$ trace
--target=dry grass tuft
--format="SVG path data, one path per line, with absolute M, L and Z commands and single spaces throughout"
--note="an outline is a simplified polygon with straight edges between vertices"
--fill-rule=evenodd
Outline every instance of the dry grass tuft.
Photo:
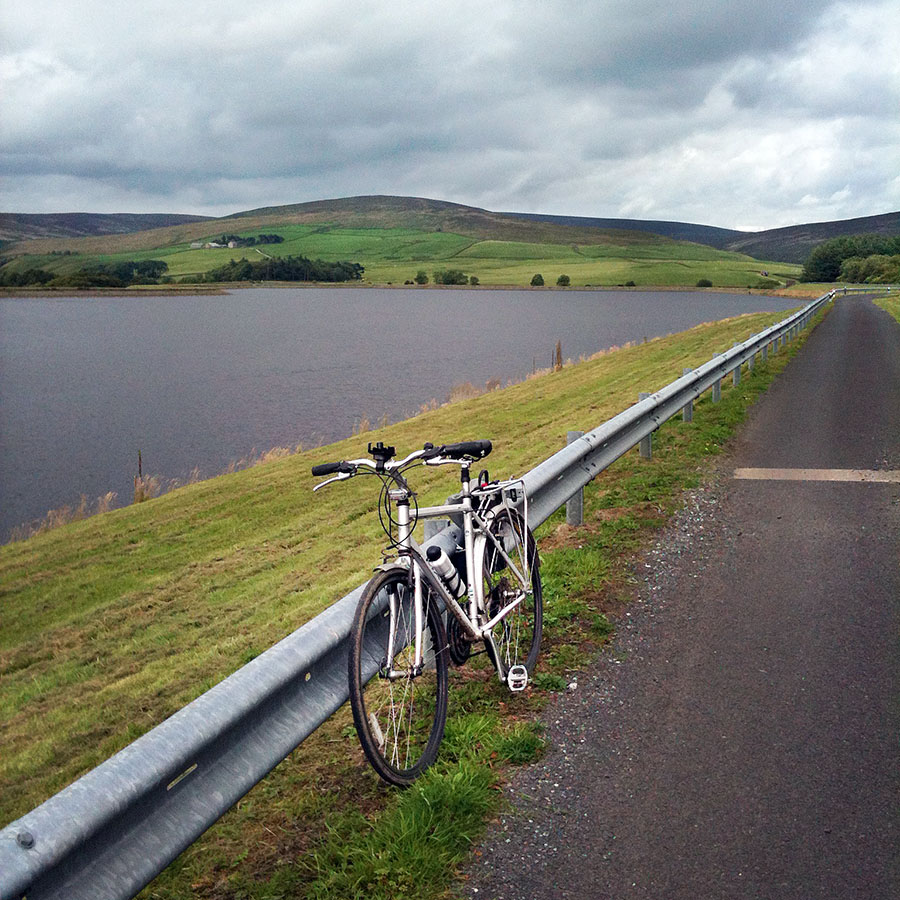
M 114 508 L 118 496 L 116 492 L 110 491 L 98 498 L 92 504 L 83 494 L 78 504 L 74 506 L 68 505 L 53 510 L 49 510 L 42 519 L 20 525 L 13 528 L 10 533 L 10 542 L 16 542 L 26 540 L 33 536 L 75 521 L 106 512 Z
M 463 383 L 452 386 L 450 390 L 449 399 L 450 403 L 476 398 L 482 395 L 485 392 L 468 381 Z

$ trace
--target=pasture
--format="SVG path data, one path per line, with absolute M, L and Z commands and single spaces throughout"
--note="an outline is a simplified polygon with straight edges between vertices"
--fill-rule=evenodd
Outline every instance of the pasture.
M 284 238 L 283 243 L 230 249 L 191 249 L 189 242 L 117 253 L 80 253 L 68 256 L 46 254 L 23 256 L 10 263 L 17 268 L 42 268 L 61 274 L 94 263 L 111 263 L 129 259 L 160 259 L 169 266 L 168 275 L 176 281 L 197 276 L 242 257 L 255 261 L 271 256 L 300 256 L 331 261 L 347 260 L 361 263 L 365 267 L 364 284 L 402 284 L 415 278 L 418 271 L 424 269 L 430 280 L 435 269 L 458 269 L 487 286 L 527 286 L 536 272 L 541 274 L 547 286 L 555 286 L 559 274 L 569 275 L 572 288 L 622 285 L 691 287 L 704 278 L 716 287 L 740 288 L 782 286 L 799 276 L 800 266 L 756 260 L 744 255 L 687 242 L 675 241 L 645 233 L 627 232 L 609 233 L 602 243 L 564 243 L 487 239 L 444 231 L 425 231 L 412 228 L 360 228 L 315 224 L 268 225 L 236 232 L 242 237 L 254 237 L 262 233 L 276 233 Z M 203 242 L 214 241 L 223 233 L 212 230 L 214 223 L 208 223 L 211 230 Z

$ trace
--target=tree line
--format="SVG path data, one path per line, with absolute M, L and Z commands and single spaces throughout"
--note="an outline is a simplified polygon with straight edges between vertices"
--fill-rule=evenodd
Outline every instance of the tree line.
M 256 236 L 244 237 L 234 234 L 223 234 L 218 242 L 227 245 L 233 243 L 235 247 L 251 247 L 257 245 L 278 244 L 284 242 L 284 237 L 277 234 L 261 234 Z
M 318 259 L 312 260 L 302 256 L 288 256 L 251 262 L 245 258 L 238 261 L 232 260 L 226 265 L 213 269 L 198 277 L 197 281 L 214 282 L 266 281 L 342 282 L 360 280 L 364 272 L 364 267 L 356 262 L 343 261 L 329 262 Z
M 19 287 L 38 286 L 51 288 L 64 287 L 72 288 L 119 287 L 142 284 L 158 284 L 169 268 L 162 260 L 133 260 L 107 264 L 99 263 L 83 267 L 75 272 L 58 275 L 41 268 L 32 268 L 18 271 L 5 268 L 0 269 L 0 287 Z
M 148 285 L 174 282 L 172 278 L 165 275 L 169 266 L 162 260 L 133 260 L 114 263 L 99 263 L 84 267 L 74 272 L 58 275 L 41 268 L 14 270 L 6 266 L 0 268 L 0 287 L 36 287 L 81 289 L 100 288 L 121 288 L 133 285 Z M 228 264 L 199 275 L 182 278 L 178 283 L 205 283 L 250 281 L 341 282 L 361 280 L 365 268 L 358 263 L 346 261 L 331 262 L 289 256 L 250 262 L 245 257 L 238 261 L 232 259 Z
M 805 262 L 801 280 L 808 282 L 891 283 L 900 282 L 900 236 L 890 236 L 874 234 L 837 237 L 826 241 L 814 248 Z

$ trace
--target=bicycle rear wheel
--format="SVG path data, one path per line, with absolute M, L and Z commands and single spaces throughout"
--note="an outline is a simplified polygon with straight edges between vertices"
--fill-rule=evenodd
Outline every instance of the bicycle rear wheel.
M 502 508 L 493 518 L 488 527 L 489 536 L 484 536 L 481 564 L 485 609 L 490 620 L 514 600 L 521 599 L 520 603 L 493 628 L 494 646 L 486 642 L 488 653 L 502 678 L 506 679 L 512 666 L 524 666 L 530 675 L 537 663 L 542 635 L 542 589 L 536 544 L 530 531 L 516 512 Z
M 400 786 L 410 785 L 437 757 L 447 715 L 448 669 L 445 631 L 437 597 L 424 585 L 423 664 L 419 672 L 414 667 L 415 645 L 414 596 L 408 569 L 399 567 L 378 573 L 367 585 L 360 600 L 352 628 L 348 663 L 351 708 L 359 740 L 369 762 L 385 781 Z

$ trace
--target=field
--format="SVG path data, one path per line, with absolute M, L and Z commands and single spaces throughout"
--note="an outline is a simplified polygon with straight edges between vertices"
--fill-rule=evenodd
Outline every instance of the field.
M 0 594 L 4 607 L 0 645 L 0 699 L 4 752 L 0 761 L 0 825 L 15 818 L 132 740 L 366 579 L 384 541 L 373 515 L 378 495 L 364 478 L 312 495 L 310 464 L 359 455 L 367 440 L 382 439 L 405 451 L 428 440 L 494 439 L 490 470 L 500 477 L 527 470 L 565 444 L 567 429 L 588 430 L 635 401 L 638 390 L 654 390 L 781 317 L 760 314 L 708 325 L 581 362 L 527 381 L 431 411 L 379 431 L 179 489 L 163 497 L 72 524 L 0 549 Z M 528 719 L 610 633 L 608 616 L 628 598 L 629 557 L 678 505 L 681 488 L 695 483 L 704 458 L 719 451 L 744 410 L 791 354 L 782 353 L 734 387 L 724 384 L 722 404 L 697 403 L 694 426 L 673 421 L 654 436 L 655 460 L 643 462 L 634 451 L 590 486 L 586 497 L 587 525 L 575 536 L 555 516 L 539 531 L 547 602 L 546 642 L 540 676 L 515 716 L 503 714 L 508 697 L 476 668 L 452 685 L 453 711 L 443 765 L 417 790 L 398 796 L 380 789 L 363 764 L 344 711 L 302 747 L 150 888 L 147 897 L 347 897 L 364 882 L 367 896 L 413 896 L 411 882 L 427 861 L 443 867 L 427 886 L 434 897 L 494 803 L 498 765 L 533 758 L 542 740 Z M 385 876 L 386 853 L 369 822 L 407 816 L 414 805 L 428 813 L 415 826 L 426 851 L 415 859 L 393 859 L 400 887 Z M 421 503 L 439 501 L 456 487 L 446 471 L 420 471 Z M 444 828 L 457 835 L 442 848 L 432 840 Z M 465 811 L 449 800 L 472 796 Z
M 763 261 L 698 244 L 674 241 L 646 233 L 620 231 L 602 233 L 586 242 L 579 229 L 572 230 L 581 242 L 506 240 L 442 231 L 425 231 L 413 228 L 358 228 L 325 224 L 281 224 L 238 230 L 233 219 L 228 230 L 246 237 L 275 232 L 284 238 L 284 243 L 232 249 L 190 249 L 190 243 L 180 242 L 117 252 L 96 252 L 104 246 L 99 238 L 57 242 L 60 251 L 18 257 L 9 265 L 16 269 L 43 268 L 56 273 L 70 272 L 94 262 L 157 259 L 165 261 L 174 280 L 198 275 L 242 257 L 257 261 L 269 256 L 301 255 L 314 259 L 355 261 L 365 266 L 364 282 L 374 284 L 404 284 L 423 269 L 430 278 L 436 269 L 458 269 L 485 285 L 527 286 L 538 272 L 548 286 L 554 286 L 559 275 L 569 275 L 572 286 L 615 286 L 633 282 L 637 286 L 693 286 L 703 278 L 717 287 L 741 288 L 783 285 L 799 277 L 800 266 Z M 222 234 L 219 224 L 205 223 L 205 240 L 214 240 Z M 59 255 L 62 249 L 81 248 L 76 255 Z M 107 239 L 106 246 L 119 246 L 125 238 Z

